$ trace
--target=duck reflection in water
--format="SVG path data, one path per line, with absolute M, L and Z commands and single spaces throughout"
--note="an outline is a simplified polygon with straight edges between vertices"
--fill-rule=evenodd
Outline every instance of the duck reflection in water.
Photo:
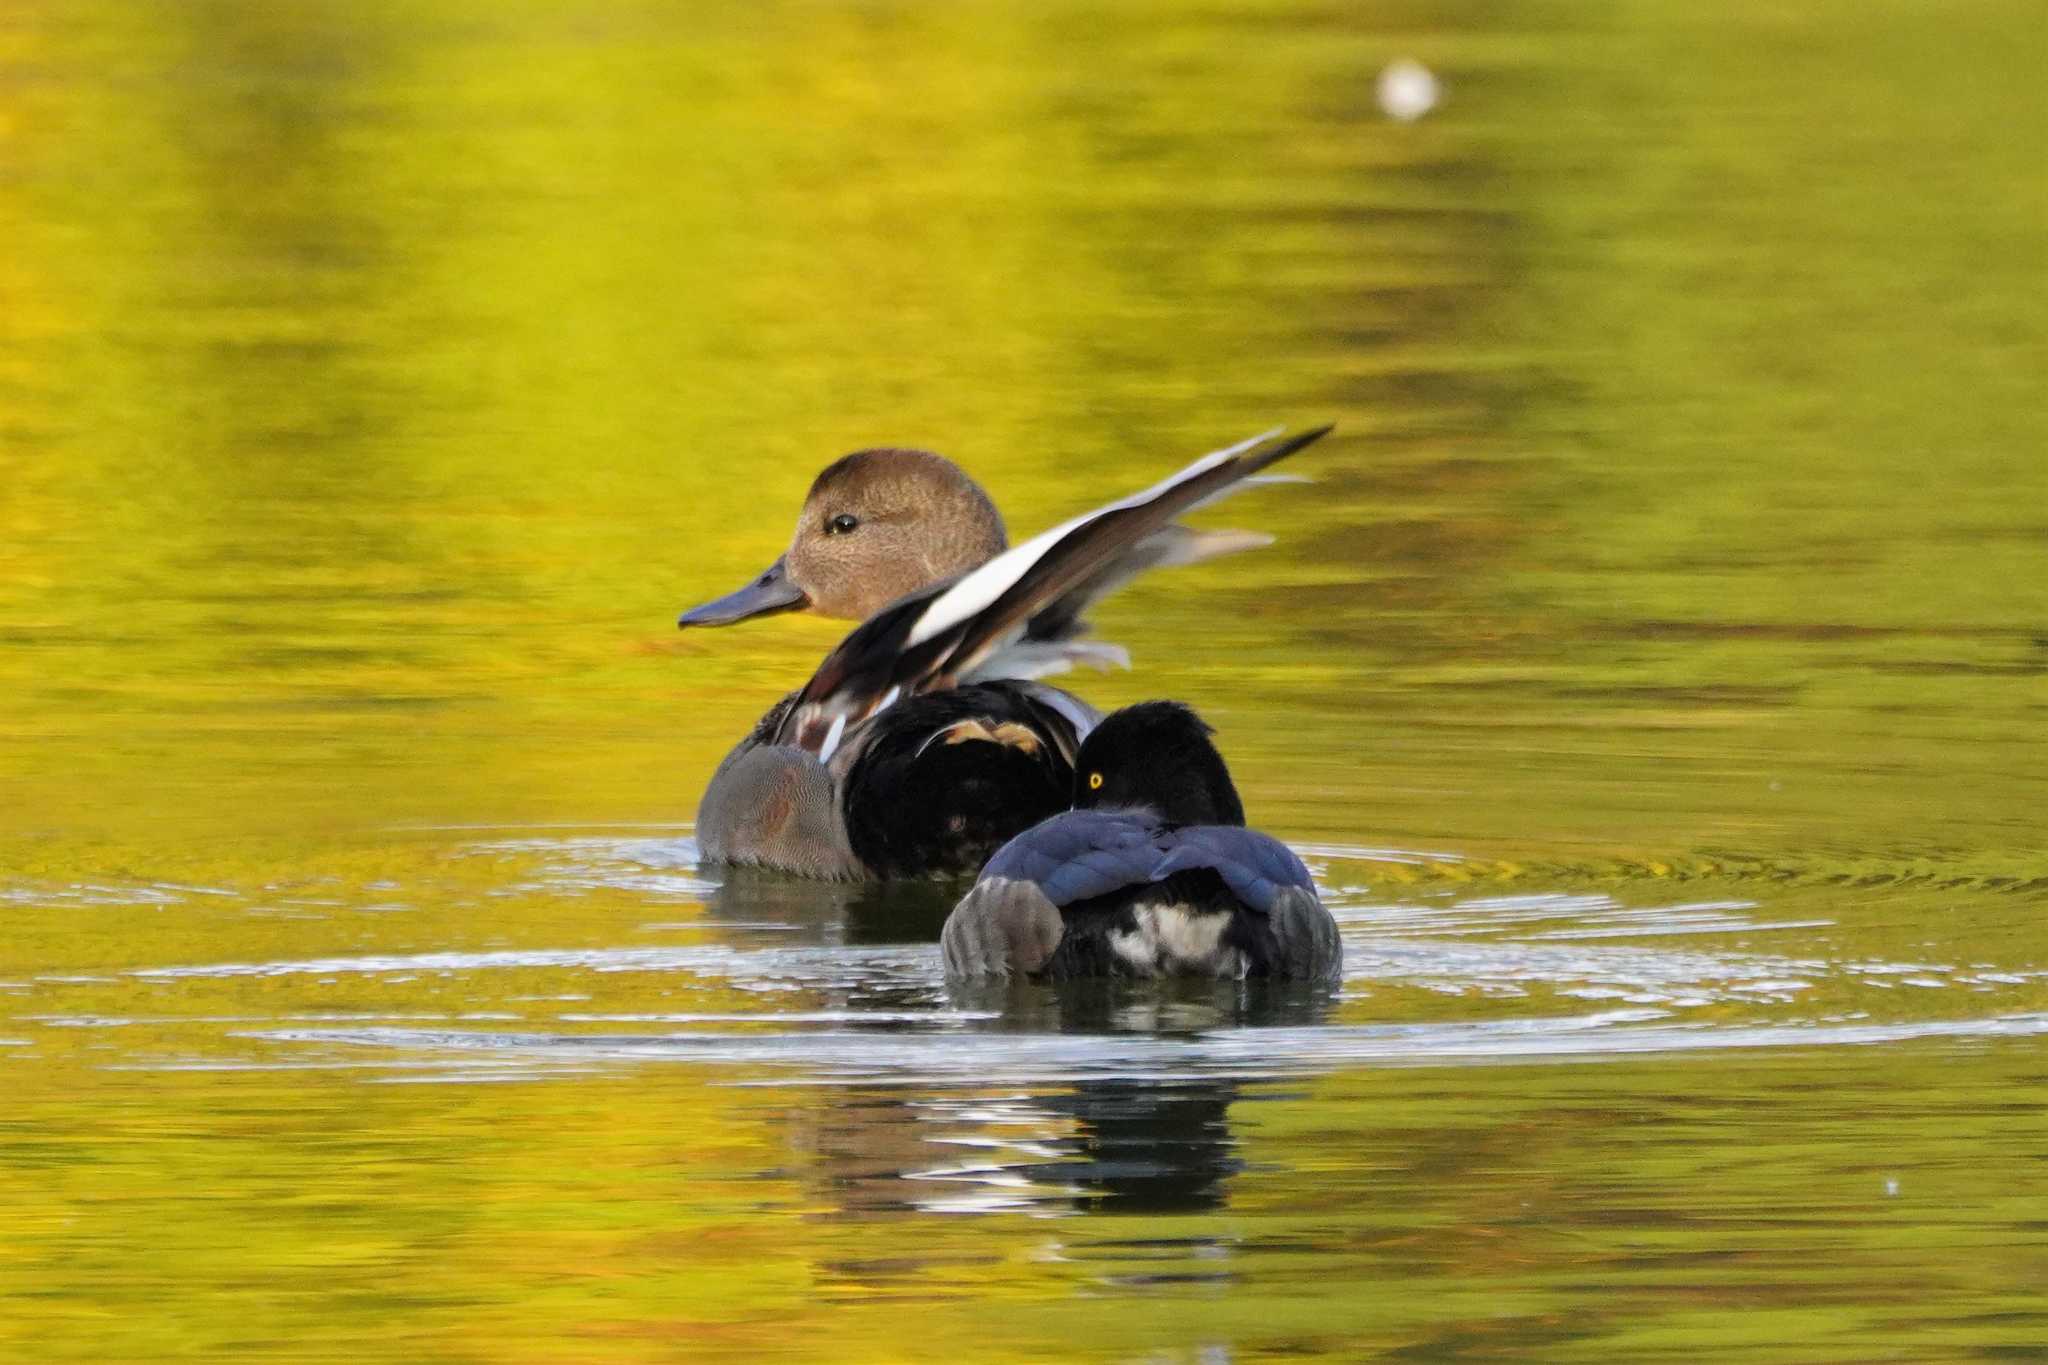
M 1067 1094 L 1045 1096 L 1038 1102 L 1047 1114 L 1069 1117 L 1077 1128 L 1074 1155 L 1032 1169 L 1032 1178 L 1069 1186 L 1087 1208 L 1103 1211 L 1176 1213 L 1212 1210 L 1225 1205 L 1227 1181 L 1245 1167 L 1229 1124 L 1230 1109 L 1239 1094 L 1237 1082 L 1225 1079 L 1165 1081 L 1118 1078 L 1080 1082 Z
M 1032 1181 L 1064 1186 L 1078 1208 L 1107 1213 L 1190 1213 L 1224 1208 L 1231 1178 L 1246 1166 L 1229 1119 L 1234 1106 L 1245 1097 L 1243 1081 L 1233 1076 L 1192 1074 L 1184 1077 L 1108 1076 L 1077 1081 L 1070 1089 L 1031 1097 L 1028 1103 L 1046 1116 L 1071 1123 L 1073 1135 L 1063 1156 L 1026 1169 Z M 1095 979 L 1063 983 L 1057 988 L 1020 986 L 1011 992 L 1002 1025 L 1029 1030 L 1055 1019 L 1061 1033 L 1197 1037 L 1212 1030 L 1311 1026 L 1326 1020 L 1336 993 L 1328 983 L 1250 980 L 1223 983 L 1183 982 L 1147 986 Z M 971 993 L 955 989 L 955 999 L 971 998 Z
M 837 1093 L 827 1105 L 792 1113 L 791 1142 L 806 1152 L 814 1190 L 830 1218 L 931 1212 L 1026 1212 L 1186 1213 L 1225 1207 L 1233 1178 L 1245 1165 L 1230 1117 L 1240 1102 L 1255 1102 L 1263 1091 L 1252 1064 L 1221 1075 L 1192 1054 L 1203 1038 L 1218 1032 L 1313 1026 L 1327 1018 L 1336 994 L 1328 984 L 1255 980 L 1231 982 L 1069 982 L 1058 988 L 1023 982 L 948 988 L 950 1003 L 975 1015 L 975 1036 L 934 1042 L 935 1046 L 972 1047 L 986 1056 L 990 1083 L 967 1090 L 860 1087 Z M 1105 1069 L 1048 1084 L 1042 1053 L 1031 1045 L 1049 1034 L 1101 1039 Z M 1140 1074 L 1114 1074 L 1119 1040 L 1171 1043 L 1183 1037 L 1191 1044 L 1187 1075 L 1153 1063 Z M 879 1274 L 879 1266 L 840 1266 L 843 1273 Z
M 805 938 L 869 945 L 934 943 L 962 888 L 960 879 L 841 882 L 795 879 L 775 870 L 731 866 L 716 870 L 719 879 L 703 902 L 714 918 L 732 926 L 769 924 L 801 931 Z

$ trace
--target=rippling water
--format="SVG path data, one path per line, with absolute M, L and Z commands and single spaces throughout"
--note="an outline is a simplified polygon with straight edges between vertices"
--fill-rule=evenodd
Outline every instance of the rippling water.
M 1822 12 L 1569 3 L 1499 12 L 1442 4 L 575 6 L 24 0 L 0 15 L 0 1069 L 0 1352 L 16 1358 L 763 1359 L 1992 1359 L 2048 1352 L 2048 497 L 2040 15 L 2018 3 Z M 1075 684 L 1102 705 L 1175 694 L 1215 720 L 1255 820 L 1300 850 L 1344 928 L 1340 985 L 948 989 L 933 944 L 956 887 L 826 887 L 698 867 L 686 820 L 712 763 L 838 636 L 801 619 L 678 637 L 669 622 L 773 556 L 813 469 L 854 445 L 922 441 L 960 457 L 1025 533 L 1275 421 L 1340 423 L 1300 464 L 1316 483 L 1250 493 L 1207 519 L 1273 532 L 1272 549 L 1139 584 L 1100 613 L 1137 667 Z M 1375 77 L 1404 56 L 1441 75 L 1444 103 L 1412 124 L 1379 113 Z

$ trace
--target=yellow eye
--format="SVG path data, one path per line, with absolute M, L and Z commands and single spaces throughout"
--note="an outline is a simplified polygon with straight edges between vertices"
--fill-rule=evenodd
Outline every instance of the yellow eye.
M 1088 783 L 1090 790 L 1098 790 L 1103 786 L 1104 780 L 1103 776 L 1099 771 L 1089 774 Z

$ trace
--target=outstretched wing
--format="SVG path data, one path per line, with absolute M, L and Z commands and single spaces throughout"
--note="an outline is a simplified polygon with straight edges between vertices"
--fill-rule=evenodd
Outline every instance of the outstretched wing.
M 1063 523 L 957 578 L 904 597 L 859 626 L 824 660 L 782 722 L 776 742 L 796 743 L 828 758 L 845 731 L 906 695 L 951 687 L 967 677 L 1038 676 L 1077 661 L 1120 661 L 1120 650 L 1069 638 L 1084 607 L 1147 567 L 1195 560 L 1253 542 L 1173 528 L 1175 517 L 1239 488 L 1263 470 L 1328 433 L 1326 425 L 1289 438 L 1274 431 L 1210 454 L 1151 488 Z

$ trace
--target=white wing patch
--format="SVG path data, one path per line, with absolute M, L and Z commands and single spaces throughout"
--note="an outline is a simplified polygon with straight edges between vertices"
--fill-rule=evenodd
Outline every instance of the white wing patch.
M 818 757 L 818 762 L 823 763 L 829 760 L 839 744 L 847 724 L 847 716 L 843 711 L 834 715 L 831 725 L 820 746 Z
M 985 610 L 1021 578 L 1040 557 L 1070 531 L 1101 514 L 1101 509 L 1061 524 L 1009 550 L 966 575 L 929 604 L 906 639 L 906 648 L 919 645 Z

